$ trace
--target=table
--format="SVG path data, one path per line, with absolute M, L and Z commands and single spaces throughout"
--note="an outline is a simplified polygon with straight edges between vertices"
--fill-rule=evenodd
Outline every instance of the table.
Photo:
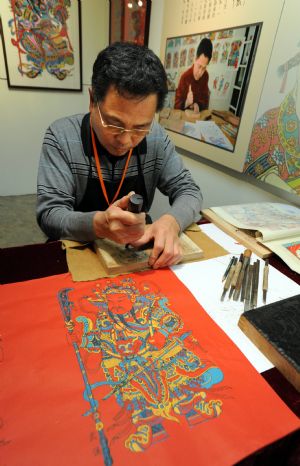
M 218 111 L 213 109 L 211 110 L 207 109 L 197 113 L 191 110 L 181 110 L 165 108 L 160 112 L 159 119 L 159 123 L 167 129 L 187 135 L 204 141 L 211 142 L 208 135 L 208 139 L 199 134 L 198 129 L 194 134 L 190 134 L 189 130 L 185 128 L 185 123 L 191 123 L 190 130 L 197 121 L 208 122 L 214 122 L 217 126 L 225 138 L 231 143 L 233 147 L 235 146 L 240 119 L 230 112 L 228 111 Z
M 1 270 L 0 281 L 1 284 L 10 283 L 32 279 L 45 277 L 50 275 L 66 273 L 68 270 L 65 251 L 61 247 L 61 243 L 58 241 L 41 244 L 31 245 L 0 249 Z M 300 430 L 278 441 L 238 463 L 239 466 L 256 466 L 260 465 L 265 466 L 276 464 L 292 466 L 300 466 Z M 275 367 L 261 374 L 279 396 L 289 407 L 294 413 L 300 417 L 300 394 L 295 389 L 279 372 Z M 270 259 L 270 264 L 284 273 L 297 283 L 300 284 L 300 278 L 299 274 L 292 272 L 279 257 L 273 256 Z

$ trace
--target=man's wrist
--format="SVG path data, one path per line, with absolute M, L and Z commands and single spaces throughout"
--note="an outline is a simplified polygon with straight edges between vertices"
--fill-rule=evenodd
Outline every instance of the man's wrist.
M 181 230 L 181 229 L 180 225 L 175 217 L 171 214 L 168 213 L 161 216 L 165 218 L 167 217 L 169 223 L 171 221 L 172 224 L 174 229 L 175 229 L 178 235 L 180 234 Z
M 101 211 L 97 211 L 94 216 L 93 219 L 93 229 L 95 234 L 97 238 L 103 238 L 107 235 L 105 235 L 107 222 L 105 212 Z

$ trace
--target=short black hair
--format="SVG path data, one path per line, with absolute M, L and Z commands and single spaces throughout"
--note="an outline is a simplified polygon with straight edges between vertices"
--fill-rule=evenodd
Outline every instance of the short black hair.
M 127 97 L 146 97 L 151 94 L 157 94 L 157 111 L 161 110 L 163 106 L 165 98 L 168 92 L 166 72 L 159 58 L 148 47 L 126 42 L 115 42 L 107 47 L 99 53 L 93 66 L 92 85 L 93 97 L 96 102 L 104 100 L 109 88 L 113 85 L 120 95 Z
M 213 47 L 211 40 L 207 38 L 203 38 L 200 42 L 200 43 L 197 49 L 197 53 L 196 54 L 197 58 L 202 54 L 204 54 L 209 60 L 209 61 L 211 60 Z

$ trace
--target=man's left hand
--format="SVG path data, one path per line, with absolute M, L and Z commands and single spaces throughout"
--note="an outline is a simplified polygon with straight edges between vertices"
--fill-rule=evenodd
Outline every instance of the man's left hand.
M 134 247 L 140 247 L 152 240 L 154 240 L 154 245 L 149 258 L 149 265 L 154 269 L 173 265 L 179 262 L 182 257 L 182 251 L 179 240 L 179 235 L 180 228 L 177 222 L 173 216 L 166 213 L 152 224 L 146 226 L 144 235 L 137 241 L 130 244 Z

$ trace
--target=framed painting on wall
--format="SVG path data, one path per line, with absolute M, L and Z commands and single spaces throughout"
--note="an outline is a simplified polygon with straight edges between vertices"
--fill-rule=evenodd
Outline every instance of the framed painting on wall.
M 147 45 L 149 36 L 149 28 L 151 8 L 151 0 L 134 0 L 130 1 L 122 0 L 110 0 L 110 30 L 109 34 L 111 43 L 118 41 L 126 41 L 135 43 L 141 45 Z
M 299 7 L 299 0 L 291 0 L 284 5 L 272 51 L 252 130 L 243 171 L 246 174 L 260 181 L 298 197 L 297 202 L 300 197 L 300 64 L 300 49 L 298 19 L 296 13 Z
M 259 39 L 262 23 L 256 23 L 223 30 L 217 30 L 198 34 L 166 38 L 166 43 L 164 64 L 168 81 L 168 98 L 163 109 L 160 114 L 160 123 L 167 129 L 191 138 L 223 149 L 230 152 L 234 152 L 249 82 Z
M 22 0 L 10 0 L 1 6 L 1 21 L 0 25 L 8 84 L 9 88 L 22 88 L 73 91 L 82 91 L 81 37 L 81 9 L 80 0 L 52 0 L 51 2 Z

